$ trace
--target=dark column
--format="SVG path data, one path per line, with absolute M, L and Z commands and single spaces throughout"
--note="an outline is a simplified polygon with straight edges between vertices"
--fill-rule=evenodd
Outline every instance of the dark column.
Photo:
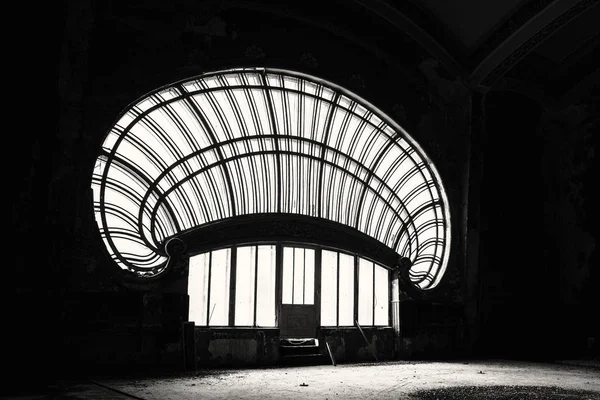
M 487 138 L 484 147 L 486 161 L 481 181 L 480 260 L 480 286 L 481 349 L 486 355 L 504 357 L 530 357 L 543 348 L 544 341 L 549 344 L 554 333 L 552 326 L 543 327 L 546 313 L 549 317 L 553 312 L 555 273 L 544 266 L 542 260 L 546 246 L 544 242 L 543 227 L 544 200 L 542 192 L 541 156 L 543 144 L 537 137 L 536 132 L 540 114 L 540 107 L 535 101 L 517 93 L 493 91 L 485 96 L 485 127 Z
M 484 165 L 484 151 L 483 144 L 485 140 L 485 128 L 484 123 L 485 119 L 484 106 L 485 95 L 480 93 L 473 93 L 471 100 L 471 125 L 469 143 L 466 202 L 466 239 L 465 247 L 466 261 L 462 284 L 464 296 L 465 315 L 467 325 L 468 349 L 472 352 L 479 336 L 479 321 L 478 317 L 479 303 L 479 272 L 480 266 L 481 202 L 482 180 Z

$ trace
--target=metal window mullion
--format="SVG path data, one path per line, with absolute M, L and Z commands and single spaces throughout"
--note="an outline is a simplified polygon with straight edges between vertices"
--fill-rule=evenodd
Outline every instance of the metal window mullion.
M 254 311 L 253 320 L 253 326 L 256 327 L 257 325 L 256 320 L 257 322 L 257 313 L 258 291 L 257 292 L 258 287 L 258 246 L 254 246 L 255 250 L 255 257 L 254 270 L 255 274 L 254 285 L 254 308 L 253 313 Z
M 215 145 L 220 142 L 213 131 L 212 127 L 208 121 L 205 117 L 200 108 L 196 103 L 195 98 L 185 96 L 186 100 L 194 112 L 193 114 L 196 118 L 198 123 L 203 127 L 208 134 L 209 137 Z M 230 203 L 231 211 L 231 216 L 235 216 L 236 214 L 233 191 L 231 181 L 226 168 L 224 166 L 223 170 L 225 177 L 226 182 L 225 183 L 227 188 L 229 192 L 231 204 Z M 215 147 L 215 151 L 217 155 L 220 160 L 224 160 L 225 158 L 219 147 Z
M 225 117 L 223 109 L 220 103 L 216 99 L 213 92 L 208 92 L 206 95 L 208 101 L 218 121 L 223 128 L 223 133 L 225 136 L 225 142 L 229 143 L 234 137 L 231 132 L 231 128 L 229 124 L 229 119 Z M 236 216 L 238 209 L 238 199 L 239 193 L 235 188 L 231 175 L 230 167 L 228 166 L 229 162 L 223 162 L 220 169 L 222 171 L 225 182 L 225 186 L 229 188 L 231 213 L 231 216 Z M 222 160 L 227 160 L 223 151 L 222 156 Z M 219 150 L 225 146 L 220 140 L 222 145 Z M 237 159 L 234 159 L 233 163 L 237 163 Z M 224 92 L 228 91 L 223 89 Z
M 281 322 L 280 320 L 281 306 L 283 302 L 282 296 L 283 294 L 282 290 L 283 280 L 283 247 L 280 243 L 276 243 L 275 248 L 276 261 L 275 292 L 275 310 L 276 326 L 279 327 Z
M 152 212 L 153 217 L 156 214 L 158 206 L 162 203 L 168 194 L 176 188 L 171 188 L 159 197 L 159 200 L 153 210 Z M 286 154 L 292 154 L 298 156 L 304 156 L 308 158 L 318 159 L 316 156 L 307 156 L 299 153 L 293 152 L 286 152 Z M 379 193 L 375 192 L 373 194 L 387 205 L 390 207 L 390 205 Z M 330 165 L 335 168 L 340 168 L 332 163 L 325 160 L 321 159 L 321 162 Z M 252 154 L 245 154 L 234 157 L 233 156 L 230 160 L 234 158 L 247 157 L 254 155 Z M 211 169 L 226 161 L 220 161 L 210 166 Z M 194 176 L 204 172 L 208 168 L 204 168 L 195 173 Z M 180 181 L 183 182 L 192 178 L 192 176 Z M 361 179 L 357 176 L 351 173 L 351 175 L 357 179 Z M 268 151 L 269 154 L 275 153 L 275 151 Z M 393 212 L 397 214 L 397 210 Z
M 237 124 L 240 129 L 242 137 L 248 136 L 248 132 L 242 112 L 241 112 L 237 97 L 231 90 L 224 90 L 226 96 L 233 111 Z M 241 205 L 250 206 L 245 203 L 249 202 L 246 197 L 246 190 L 239 190 L 240 201 Z M 240 186 L 242 186 L 242 181 L 241 172 L 243 168 L 240 161 L 236 159 L 236 164 L 235 164 L 238 169 L 238 179 L 240 183 Z M 238 148 L 232 144 L 231 146 L 233 154 L 238 154 Z M 221 77 L 222 82 L 224 87 L 229 86 L 227 80 Z M 229 126 L 227 118 L 222 118 L 226 122 L 231 132 L 231 128 Z
M 206 326 L 209 326 L 210 316 L 211 293 L 212 273 L 212 252 L 213 251 L 209 252 L 208 274 L 208 277 L 207 303 L 206 308 L 207 306 Z
M 375 326 L 375 322 L 376 304 L 376 288 L 375 269 L 376 265 L 373 261 L 372 264 L 372 271 L 373 271 L 372 275 L 372 279 L 373 293 L 372 291 L 373 299 L 373 306 L 372 318 L 373 318 L 372 322 L 372 326 Z
M 254 152 L 247 154 L 241 154 L 225 160 L 221 160 L 214 163 L 195 172 L 194 172 L 193 176 L 206 171 L 206 170 L 241 157 L 247 157 L 264 154 L 276 154 L 280 153 L 287 154 L 294 154 L 292 155 L 313 159 L 317 162 L 325 163 L 334 167 L 335 168 L 340 169 L 340 167 L 334 163 L 310 154 L 305 154 L 291 151 L 263 150 L 259 152 Z M 401 202 L 401 199 L 396 196 L 395 190 L 384 182 L 378 180 L 379 184 L 384 186 L 389 190 L 394 193 L 394 198 Z M 319 144 L 321 147 L 337 154 L 339 151 L 333 148 Z M 244 138 L 239 138 L 237 139 L 223 142 L 219 145 L 223 145 L 242 140 L 247 140 Z M 359 180 L 364 185 L 366 181 L 358 177 L 355 173 L 348 171 L 349 174 Z M 358 169 L 367 170 L 365 166 L 355 161 Z M 374 193 L 382 198 L 387 205 L 391 207 L 390 203 L 377 193 Z M 308 139 L 298 138 L 298 140 L 303 140 L 313 144 L 314 142 Z M 213 150 L 219 146 L 212 146 L 207 150 Z M 181 161 L 184 161 L 191 156 L 187 156 Z M 188 180 L 186 179 L 181 181 L 184 182 Z M 274 137 L 274 135 L 270 135 L 269 137 Z M 176 165 L 180 162 L 173 164 Z M 160 176 L 159 178 L 156 180 L 160 180 Z
M 207 160 L 203 160 L 205 165 L 204 167 L 201 167 L 199 171 L 206 171 L 205 178 L 209 189 L 208 194 L 213 201 L 208 203 L 207 212 L 216 214 L 217 219 L 225 215 L 225 210 L 223 203 L 220 199 L 219 192 L 216 181 L 214 177 L 214 171 L 210 171 L 210 167 L 216 163 L 208 164 Z M 200 150 L 198 154 L 204 156 L 204 152 L 214 151 L 217 160 L 224 160 L 220 148 L 220 143 L 215 142 L 216 138 L 211 138 L 213 142 L 213 146 Z M 211 137 L 211 133 L 208 130 L 208 125 L 204 128 Z M 200 174 L 194 172 L 195 180 Z M 203 198 L 207 197 L 203 192 L 207 192 L 202 190 Z M 192 107 L 191 102 L 196 100 L 192 99 L 190 102 L 190 107 Z M 214 221 L 216 215 L 212 215 Z M 197 113 L 200 112 L 198 107 Z M 195 112 L 192 108 L 191 112 Z M 226 181 L 224 185 L 227 185 Z M 199 124 L 200 120 L 198 120 Z
M 339 252 L 336 252 L 336 276 L 337 280 L 336 285 L 336 292 L 337 296 L 336 301 L 336 327 L 339 327 L 340 304 L 340 256 Z
M 308 212 L 308 205 L 306 196 L 308 192 L 308 189 L 310 180 L 306 175 L 306 170 L 305 166 L 306 160 L 303 158 L 299 158 L 299 162 L 301 171 L 301 181 L 306 185 L 303 192 L 300 195 L 301 201 L 299 204 L 300 213 L 304 213 L 306 215 L 310 215 Z M 296 125 L 296 129 L 298 133 L 298 136 L 303 136 L 304 132 L 304 96 L 299 93 L 297 101 L 297 111 L 298 117 Z M 301 92 L 304 86 L 304 82 L 302 79 L 298 79 L 298 87 Z M 298 144 L 303 150 L 303 142 L 299 142 Z
M 315 293 L 314 298 L 316 318 L 316 323 L 319 328 L 321 325 L 321 300 L 322 260 L 322 248 L 318 247 L 315 251 L 315 262 L 314 275 L 315 273 L 314 282 L 314 289 Z
M 271 92 L 272 88 L 268 84 L 265 74 L 267 72 L 263 71 L 260 75 L 263 85 L 264 94 L 267 101 L 268 108 L 267 108 L 272 127 L 272 131 L 276 138 L 273 140 L 274 142 L 276 152 L 275 154 L 277 169 L 276 179 L 277 181 L 277 212 L 280 213 L 281 211 L 281 162 L 279 154 L 279 141 L 277 136 L 279 136 L 273 103 Z
M 378 134 L 382 134 L 385 123 L 382 121 L 374 130 L 374 134 L 370 137 L 361 152 L 358 161 L 362 164 L 364 164 L 368 172 L 367 178 L 365 180 L 359 198 L 359 204 L 355 228 L 359 227 L 362 208 L 362 204 L 366 195 L 367 190 L 370 186 L 371 181 L 375 174 L 374 170 L 390 148 L 400 136 L 398 132 L 393 141 L 390 137 L 389 141 L 379 153 L 373 162 L 368 167 L 363 161 L 373 145 Z
M 358 256 L 355 253 L 354 258 L 354 295 L 354 310 L 353 314 L 355 324 L 358 320 L 359 316 L 359 292 L 360 288 L 359 281 L 359 268 L 360 268 Z
M 148 190 L 145 198 L 149 197 L 151 193 L 158 192 L 158 199 L 160 199 L 163 195 L 158 187 L 154 185 L 152 181 L 140 170 L 138 170 L 126 160 L 124 160 L 116 155 L 112 157 L 115 164 L 115 168 L 119 168 L 125 173 L 131 176 L 133 180 L 144 181 L 148 187 Z M 103 226 L 108 226 L 104 210 L 106 207 L 105 195 L 107 178 L 105 176 L 104 183 L 101 187 L 100 202 L 100 206 L 101 218 Z M 168 211 L 174 223 L 176 230 L 180 230 L 179 221 L 177 217 L 180 216 L 177 210 L 173 210 L 169 203 L 165 201 L 165 207 Z M 158 243 L 152 244 L 150 242 L 143 233 L 142 224 L 142 219 L 138 216 L 138 229 L 142 238 L 148 247 L 152 249 L 158 249 Z M 116 247 L 109 236 L 107 239 L 112 249 L 117 253 Z M 140 204 L 140 213 L 144 212 L 141 209 L 144 203 Z M 153 218 L 151 217 L 151 227 Z M 127 264 L 125 260 L 122 261 Z M 135 179 L 132 174 L 137 178 Z
M 232 246 L 231 250 L 230 265 L 230 286 L 229 309 L 229 326 L 235 326 L 236 299 L 237 275 L 237 246 Z
M 317 186 L 318 194 L 318 211 L 317 216 L 322 218 L 322 204 L 323 188 L 322 184 L 323 180 L 323 176 L 325 164 L 324 160 L 326 148 L 324 147 L 327 145 L 332 122 L 340 96 L 340 93 L 336 92 L 333 103 L 330 106 L 326 122 L 325 131 L 322 143 L 323 144 L 320 157 L 321 159 L 318 182 Z
M 172 109 L 171 102 L 165 105 L 164 109 L 166 113 L 179 129 L 183 136 L 186 142 L 191 149 L 197 150 L 200 148 L 193 135 L 183 120 L 180 119 L 180 115 Z M 198 198 L 201 190 L 195 181 L 192 181 L 191 184 L 195 197 Z M 187 165 L 186 163 L 182 163 L 184 170 L 189 174 L 192 170 L 191 166 Z M 178 159 L 181 159 L 184 153 L 178 152 Z M 194 214 L 194 219 L 196 224 L 198 223 Z
M 251 93 L 248 89 L 244 89 L 243 92 L 249 107 L 251 119 L 254 126 L 255 131 L 258 135 L 261 131 L 261 125 L 258 121 L 260 120 L 259 114 L 253 97 Z M 249 163 L 252 174 L 252 181 L 256 184 L 258 180 L 259 173 L 257 169 L 258 161 L 254 163 L 250 162 Z M 253 212 L 258 212 L 260 209 L 260 202 L 259 197 L 258 190 L 254 189 L 253 192 L 254 204 L 254 208 Z M 248 82 L 245 74 L 239 74 L 242 82 L 246 84 Z M 248 141 L 246 141 L 246 148 L 248 153 L 252 152 L 252 147 Z M 247 136 L 252 136 L 248 134 Z
M 149 130 L 154 133 L 159 142 L 161 142 L 166 155 L 170 155 L 179 160 L 179 159 L 183 158 L 183 154 L 179 150 L 177 146 L 170 139 L 170 135 L 162 129 L 164 128 L 159 124 L 148 114 L 145 119 L 140 120 L 141 124 L 146 125 Z M 182 205 L 186 206 L 189 209 L 191 209 L 191 204 L 186 196 L 175 192 L 176 197 L 178 198 Z M 185 214 L 191 226 L 198 223 L 194 215 Z M 166 178 L 171 181 L 171 185 L 177 184 L 176 177 L 172 177 L 167 174 Z M 190 172 L 184 163 L 182 163 L 182 168 L 189 174 Z M 160 170 L 165 170 L 168 164 L 164 163 Z M 157 157 L 160 157 L 160 154 L 156 154 Z
M 389 269 L 386 269 L 387 274 L 388 294 L 388 319 L 386 325 L 387 326 L 389 326 L 392 319 L 392 315 L 393 311 L 392 302 L 393 299 L 392 294 L 392 281 L 391 277 L 393 277 L 393 275 L 390 271 Z
M 294 297 L 295 291 L 295 249 L 296 251 L 295 247 L 290 248 L 292 249 L 292 299 L 291 304 L 295 304 L 295 295 Z

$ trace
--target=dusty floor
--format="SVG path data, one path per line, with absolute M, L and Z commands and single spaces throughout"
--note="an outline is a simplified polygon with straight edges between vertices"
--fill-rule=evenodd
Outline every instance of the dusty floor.
M 483 388 L 496 385 L 511 386 L 533 386 L 554 387 L 571 390 L 583 390 L 595 393 L 584 393 L 582 397 L 559 397 L 563 398 L 600 399 L 600 369 L 559 364 L 549 364 L 506 361 L 424 362 L 403 362 L 339 365 L 335 367 L 327 365 L 317 366 L 243 370 L 202 370 L 191 376 L 185 377 L 128 381 L 122 380 L 102 380 L 102 384 L 145 399 L 304 399 L 415 399 L 409 395 L 419 390 L 474 386 Z M 482 392 L 485 399 L 489 395 Z M 535 387 L 530 391 L 535 393 Z
M 600 399 L 600 363 L 577 365 L 570 363 L 533 363 L 497 360 L 491 361 L 471 361 L 448 362 L 404 361 L 382 363 L 329 365 L 258 369 L 199 370 L 195 373 L 174 377 L 135 379 L 119 379 L 97 378 L 84 382 L 70 382 L 58 393 L 40 396 L 10 397 L 10 399 L 54 399 L 59 400 L 90 399 L 141 399 L 145 400 L 192 399 L 285 399 L 359 399 L 458 400 L 492 399 L 497 400 L 530 399 L 575 399 L 579 400 Z

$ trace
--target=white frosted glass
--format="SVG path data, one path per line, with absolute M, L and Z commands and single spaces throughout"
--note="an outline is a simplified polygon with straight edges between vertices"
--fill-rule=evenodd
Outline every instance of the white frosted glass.
M 292 292 L 293 292 L 293 248 L 288 247 L 284 247 L 283 252 L 283 275 L 282 300 L 283 304 L 292 304 L 293 302 Z
M 373 263 L 361 258 L 359 261 L 359 304 L 358 321 L 361 326 L 369 326 L 373 325 Z
M 380 325 L 387 326 L 389 322 L 389 271 L 381 266 L 375 265 L 375 301 L 374 305 L 375 321 L 375 325 Z
M 188 320 L 195 322 L 195 325 L 204 326 L 207 324 L 207 307 L 208 285 L 209 253 L 205 253 L 190 257 L 189 264 L 188 290 L 189 300 L 189 316 Z
M 305 265 L 304 275 L 305 273 L 304 286 L 304 304 L 308 304 L 310 305 L 314 304 L 314 284 L 315 268 L 315 264 L 314 249 L 305 249 L 305 257 L 304 261 Z
M 211 268 L 210 299 L 209 326 L 228 326 L 229 308 L 230 278 L 230 255 L 231 249 L 228 248 L 212 252 Z
M 294 248 L 294 277 L 293 300 L 293 304 L 304 304 L 304 272 L 305 268 L 304 261 L 304 249 L 300 248 Z
M 340 253 L 339 258 L 339 326 L 354 326 L 354 257 L 346 254 Z
M 254 322 L 255 269 L 255 260 L 256 246 L 237 247 L 236 275 L 235 286 L 236 290 L 235 305 L 235 326 L 252 326 Z
M 257 269 L 258 273 L 257 288 L 257 305 L 256 326 L 275 327 L 275 293 L 276 271 L 276 248 L 273 244 L 269 246 L 258 246 L 258 262 Z
M 321 269 L 321 326 L 335 326 L 337 318 L 337 253 L 332 251 L 324 250 L 323 249 L 321 258 L 322 262 Z

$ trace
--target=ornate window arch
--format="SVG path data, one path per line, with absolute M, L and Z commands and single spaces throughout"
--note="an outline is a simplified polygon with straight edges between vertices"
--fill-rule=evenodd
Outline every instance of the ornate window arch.
M 419 145 L 393 120 L 361 98 L 334 84 L 308 75 L 278 69 L 245 68 L 213 72 L 165 86 L 146 95 L 124 110 L 106 136 L 94 170 L 92 182 L 96 220 L 105 244 L 112 258 L 121 268 L 141 277 L 156 277 L 167 269 L 168 256 L 165 246 L 168 240 L 221 224 L 273 215 L 298 216 L 320 222 L 332 222 L 378 242 L 399 256 L 411 259 L 410 280 L 421 289 L 431 289 L 439 283 L 448 262 L 450 242 L 450 220 L 448 202 L 438 173 Z

